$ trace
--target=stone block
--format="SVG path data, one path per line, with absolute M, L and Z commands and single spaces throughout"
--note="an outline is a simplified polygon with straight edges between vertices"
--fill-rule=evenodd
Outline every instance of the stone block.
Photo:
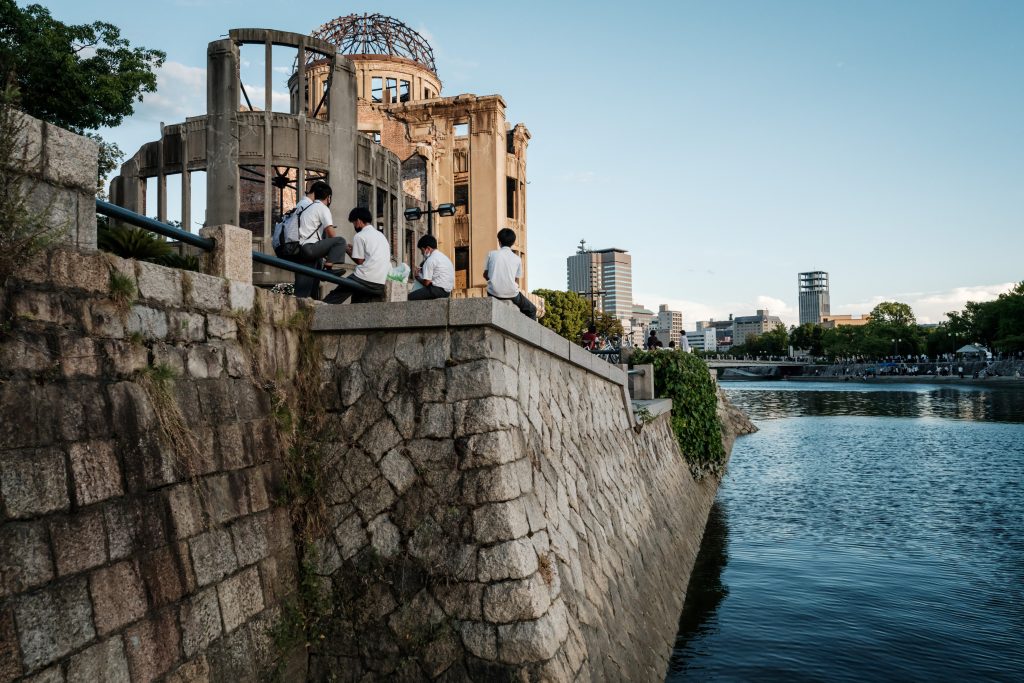
M 535 619 L 546 613 L 551 603 L 550 593 L 547 586 L 539 574 L 534 574 L 530 578 L 496 583 L 486 587 L 483 598 L 483 612 L 485 620 L 495 623 L 505 623 Z
M 0 495 L 7 518 L 27 518 L 68 509 L 70 504 L 67 488 L 67 476 L 63 454 L 55 449 L 33 449 L 27 450 L 0 451 Z
M 0 162 L 6 166 L 19 169 L 34 175 L 42 175 L 43 149 L 43 130 L 44 122 L 14 109 L 16 118 L 17 134 L 14 142 L 10 159 L 5 159 Z
M 184 651 L 186 657 L 192 657 L 202 651 L 222 634 L 222 623 L 218 597 L 216 588 L 212 587 L 199 593 L 182 604 L 179 615 L 182 632 L 182 643 Z
M 396 449 L 385 454 L 380 463 L 380 469 L 384 476 L 400 496 L 416 481 L 417 474 L 411 462 Z
M 200 586 L 205 586 L 220 579 L 236 570 L 238 566 L 237 559 L 233 547 L 230 534 L 225 529 L 215 529 L 195 537 L 189 541 L 189 547 L 196 579 Z
M 479 583 L 469 582 L 454 582 L 446 581 L 437 583 L 433 588 L 433 594 L 438 603 L 448 616 L 454 619 L 469 620 L 482 620 L 482 599 L 485 586 Z
M 62 376 L 67 379 L 94 378 L 99 376 L 101 368 L 101 359 L 94 340 L 80 337 L 77 333 L 60 334 L 58 341 L 58 356 L 56 362 L 60 367 Z
M 146 620 L 130 628 L 125 634 L 124 639 L 132 681 L 151 681 L 168 672 L 177 660 L 180 644 L 180 636 L 174 610 L 165 610 L 154 618 Z
M 353 514 L 340 523 L 333 533 L 342 560 L 347 560 L 351 558 L 369 542 L 368 536 L 358 515 Z
M 139 304 L 131 306 L 127 319 L 127 333 L 136 334 L 147 340 L 162 340 L 168 337 L 168 324 L 167 315 L 163 311 Z
M 139 296 L 144 300 L 170 306 L 179 307 L 183 305 L 183 295 L 181 282 L 182 272 L 176 269 L 151 263 L 140 261 L 136 263 L 136 271 Z
M 509 579 L 522 579 L 532 576 L 538 569 L 537 553 L 530 537 L 523 538 L 480 549 L 478 559 L 478 577 L 480 582 L 487 583 Z
M 185 591 L 185 586 L 177 556 L 172 546 L 164 546 L 145 554 L 139 560 L 139 567 L 152 607 L 159 608 L 177 601 L 181 598 Z
M 18 648 L 18 639 L 15 627 L 13 609 L 9 606 L 5 606 L 0 609 L 0 681 L 7 683 L 19 677 L 23 672 L 20 654 Z
M 236 319 L 221 315 L 217 315 L 210 313 L 207 317 L 207 330 L 210 337 L 216 339 L 233 340 L 237 339 L 238 329 Z
M 96 635 L 92 620 L 92 611 L 85 578 L 50 586 L 40 592 L 24 595 L 14 603 L 15 620 L 19 635 L 23 664 L 27 670 L 33 671 L 53 662 L 90 642 Z
M 106 340 L 99 343 L 101 357 L 112 370 L 115 375 L 124 378 L 131 378 L 148 366 L 148 349 L 143 345 L 117 340 Z
M 186 539 L 200 532 L 205 528 L 204 513 L 197 488 L 193 483 L 188 482 L 171 487 L 167 490 L 166 497 L 172 529 L 175 539 Z
M 250 284 L 238 281 L 232 280 L 228 282 L 228 295 L 229 306 L 232 311 L 248 312 L 254 308 L 255 296 L 255 288 Z
M 448 299 L 421 301 L 365 304 L 353 307 L 319 306 L 315 308 L 312 329 L 316 331 L 348 331 L 425 328 L 444 328 L 447 324 Z
M 522 492 L 522 484 L 529 481 L 531 465 L 527 457 L 514 462 L 487 468 L 483 468 L 466 471 L 463 482 L 463 498 L 466 503 L 473 505 L 480 503 L 507 501 L 519 497 Z
M 165 679 L 165 683 L 216 683 L 210 678 L 211 674 L 209 664 L 205 656 L 201 655 L 194 659 L 182 664 L 169 674 Z M 285 676 L 284 680 L 291 680 Z
M 73 515 L 54 518 L 50 520 L 50 531 L 54 550 L 58 576 L 64 576 L 82 571 L 105 563 L 107 559 L 107 549 L 102 510 L 96 509 L 89 512 L 79 512 Z
M 420 407 L 419 416 L 419 425 L 416 431 L 417 438 L 449 438 L 453 432 L 453 423 L 452 406 L 446 403 L 425 403 Z
M 497 641 L 497 630 L 494 625 L 482 622 L 467 621 L 460 624 L 460 633 L 463 645 L 470 654 L 489 661 L 496 661 L 498 656 Z
M 377 462 L 384 454 L 402 443 L 403 439 L 389 418 L 384 417 L 367 430 L 359 440 L 359 446 Z
M 238 561 L 241 566 L 253 564 L 268 556 L 270 549 L 269 533 L 271 518 L 269 514 L 247 516 L 239 520 L 230 528 Z
M 225 629 L 229 633 L 264 609 L 262 589 L 258 569 L 252 566 L 227 579 L 218 585 L 217 589 L 220 607 Z
M 505 355 L 503 339 L 500 334 L 490 329 L 479 327 L 470 327 L 465 329 L 453 329 L 451 333 L 451 359 L 456 362 L 463 362 L 484 359 L 503 359 Z
M 474 536 L 479 543 L 491 543 L 516 539 L 526 535 L 529 530 L 529 526 L 522 498 L 510 501 L 490 504 L 482 506 L 473 511 Z
M 96 294 L 108 295 L 110 284 L 110 269 L 106 258 L 100 253 L 89 253 L 71 248 L 56 249 L 51 255 L 50 262 L 50 276 L 54 285 L 60 289 L 74 289 Z
M 228 304 L 227 287 L 227 281 L 220 277 L 199 273 L 191 272 L 187 274 L 191 284 L 189 288 L 186 303 L 204 311 L 214 313 L 222 312 Z
M 204 271 L 209 275 L 225 278 L 231 281 L 248 284 L 252 284 L 252 232 L 241 228 L 227 224 L 205 227 L 200 230 L 200 235 L 215 241 L 214 251 L 206 253 Z
M 426 330 L 428 331 L 400 334 L 396 340 L 395 357 L 409 372 L 418 372 L 433 368 L 444 369 L 450 354 L 450 344 L 448 336 L 438 331 Z
M 189 375 L 197 379 L 216 379 L 221 377 L 223 373 L 223 360 L 220 348 L 206 345 L 198 345 L 187 348 L 186 365 Z
M 373 548 L 381 557 L 389 558 L 395 555 L 400 550 L 401 538 L 400 531 L 390 520 L 386 514 L 382 514 L 372 520 L 368 526 Z
M 500 431 L 518 426 L 518 407 L 517 402 L 509 398 L 501 397 L 487 397 L 487 398 L 457 402 L 453 407 L 453 415 L 455 430 L 454 434 L 458 437 L 494 431 Z
M 489 359 L 461 363 L 447 368 L 447 398 L 450 403 L 470 399 L 480 399 L 495 396 L 512 396 L 506 390 L 504 366 L 496 361 Z
M 503 662 L 515 664 L 522 664 L 549 660 L 556 654 L 561 643 L 565 641 L 568 631 L 567 614 L 563 603 L 559 600 L 555 602 L 547 613 L 539 619 L 498 626 L 499 659 Z
M 72 443 L 69 447 L 69 451 L 76 506 L 85 506 L 124 494 L 121 471 L 115 451 L 115 442 L 107 440 Z
M 169 339 L 184 342 L 200 342 L 206 340 L 206 321 L 204 315 L 185 311 L 170 311 L 168 315 L 168 333 Z
M 151 347 L 154 367 L 165 366 L 177 376 L 181 376 L 185 374 L 185 370 L 184 349 L 172 345 L 161 343 L 154 343 Z
M 501 465 L 519 460 L 527 453 L 523 442 L 522 435 L 518 430 L 502 430 L 473 435 L 459 440 L 458 452 L 460 458 L 459 465 L 460 469 L 467 469 Z
M 200 495 L 204 503 L 208 518 L 215 524 L 222 524 L 245 514 L 247 507 L 243 492 L 237 484 L 237 480 L 233 473 L 206 477 L 200 483 Z
M 104 512 L 107 532 L 109 553 L 111 560 L 122 559 L 139 551 L 154 549 L 168 542 L 162 514 L 154 498 L 145 497 L 141 499 L 112 501 L 106 504 Z
M 396 499 L 394 492 L 384 477 L 379 477 L 354 497 L 354 502 L 364 520 L 369 520 L 390 507 Z
M 43 123 L 41 139 L 42 149 L 42 175 L 45 180 L 56 185 L 79 189 L 92 195 L 96 189 L 96 172 L 99 146 L 95 140 L 71 132 L 53 124 Z
M 100 635 L 104 636 L 144 616 L 147 609 L 147 603 L 142 581 L 134 564 L 129 561 L 123 561 L 114 565 L 96 570 L 90 575 L 89 586 L 93 604 L 96 629 Z
M 391 630 L 400 644 L 410 645 L 418 641 L 422 642 L 425 635 L 445 619 L 445 615 L 426 589 L 419 592 L 408 604 L 398 610 L 389 617 L 388 624 Z
M 23 290 L 9 300 L 9 310 L 16 317 L 31 322 L 45 323 L 62 326 L 74 324 L 75 318 L 69 311 L 64 301 L 64 294 L 29 290 Z
M 385 292 L 384 301 L 388 303 L 401 302 L 408 302 L 409 284 L 405 282 L 398 282 L 388 279 L 385 284 Z
M 121 636 L 119 635 L 91 647 L 71 658 L 67 671 L 66 683 L 94 683 L 101 680 L 107 683 L 131 683 L 128 667 Z
M 65 683 L 65 679 L 61 668 L 58 664 L 32 675 L 21 679 L 19 683 Z

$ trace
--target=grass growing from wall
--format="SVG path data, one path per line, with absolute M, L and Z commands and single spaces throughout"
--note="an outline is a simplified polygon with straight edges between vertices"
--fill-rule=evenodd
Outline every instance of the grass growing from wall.
M 633 364 L 650 364 L 654 366 L 655 394 L 660 397 L 670 398 L 673 403 L 671 422 L 674 433 L 694 477 L 699 479 L 708 474 L 720 475 L 724 471 L 725 453 L 722 443 L 722 428 L 717 412 L 717 393 L 715 384 L 704 361 L 693 354 L 679 350 L 636 351 L 630 359 Z

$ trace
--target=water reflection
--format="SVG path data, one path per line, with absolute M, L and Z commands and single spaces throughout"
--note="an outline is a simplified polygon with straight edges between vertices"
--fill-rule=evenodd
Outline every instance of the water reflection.
M 723 383 L 733 401 L 755 420 L 802 416 L 829 416 L 844 415 L 931 418 L 1003 422 L 1024 422 L 1024 390 L 1014 387 L 938 387 L 925 385 L 875 386 L 859 384 L 801 384 L 796 386 L 782 382 L 759 383 Z
M 672 657 L 670 661 L 667 680 L 682 680 L 684 675 L 700 669 L 699 663 L 688 649 L 690 645 L 714 630 L 716 614 L 719 606 L 728 594 L 728 588 L 722 581 L 722 574 L 728 562 L 728 519 L 725 506 L 717 500 L 711 507 L 700 550 L 695 562 L 685 600 Z

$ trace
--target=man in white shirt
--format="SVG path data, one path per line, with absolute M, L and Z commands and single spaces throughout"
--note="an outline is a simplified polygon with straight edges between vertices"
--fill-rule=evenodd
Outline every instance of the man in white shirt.
M 508 228 L 503 228 L 497 235 L 500 249 L 489 252 L 483 277 L 489 282 L 487 288 L 489 296 L 500 299 L 510 301 L 517 306 L 524 315 L 536 321 L 536 306 L 531 302 L 520 292 L 518 283 L 522 275 L 522 266 L 520 257 L 513 252 L 511 248 L 515 241 L 515 232 Z
M 347 242 L 344 237 L 335 235 L 333 218 L 329 208 L 332 198 L 332 188 L 324 181 L 316 181 L 311 185 L 308 195 L 298 202 L 295 209 L 299 214 L 299 255 L 297 259 L 300 263 L 316 266 L 320 259 L 325 259 L 328 265 L 344 263 L 347 247 Z M 314 278 L 295 273 L 295 296 L 318 298 L 319 290 L 319 281 Z
M 421 267 L 414 268 L 413 275 L 422 287 L 408 294 L 408 300 L 425 300 L 443 298 L 448 298 L 454 286 L 454 265 L 444 253 L 437 250 L 437 239 L 432 235 L 424 235 L 418 240 L 417 245 L 424 257 Z
M 387 275 L 390 269 L 390 246 L 385 236 L 372 223 L 372 215 L 366 207 L 356 207 L 350 212 L 348 220 L 353 224 L 356 234 L 348 248 L 348 253 L 357 265 L 354 273 L 346 278 L 370 290 L 368 294 L 348 292 L 341 284 L 325 297 L 324 302 L 330 304 L 344 303 L 351 295 L 353 303 L 364 303 L 383 300 Z

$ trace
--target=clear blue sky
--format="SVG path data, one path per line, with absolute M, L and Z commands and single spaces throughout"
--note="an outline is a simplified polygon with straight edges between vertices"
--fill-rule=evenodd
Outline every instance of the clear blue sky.
M 894 299 L 911 303 L 921 319 L 935 321 L 968 298 L 990 298 L 1024 276 L 1024 3 L 1016 0 L 840 1 L 697 1 L 616 3 L 558 2 L 477 3 L 473 2 L 303 3 L 226 0 L 111 1 L 53 0 L 44 3 L 59 19 L 75 23 L 100 19 L 117 24 L 132 43 L 168 52 L 158 97 L 149 97 L 132 121 L 106 135 L 130 153 L 158 134 L 158 121 L 174 122 L 204 110 L 205 45 L 233 27 L 260 26 L 305 32 L 340 14 L 378 11 L 396 17 L 424 34 L 433 45 L 445 93 L 502 94 L 511 120 L 530 128 L 528 210 L 531 287 L 565 288 L 565 260 L 582 237 L 593 247 L 618 246 L 632 252 L 635 300 L 652 309 L 665 302 L 683 311 L 687 329 L 698 319 L 748 313 L 765 305 L 789 323 L 796 319 L 796 274 L 805 269 L 831 272 L 833 312 L 866 313 L 877 300 Z

